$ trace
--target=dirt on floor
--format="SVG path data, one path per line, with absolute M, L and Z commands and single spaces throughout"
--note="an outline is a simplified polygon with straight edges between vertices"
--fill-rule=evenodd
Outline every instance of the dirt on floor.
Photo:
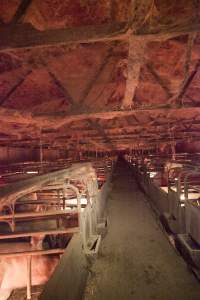
M 20 288 L 22 289 L 18 289 L 14 290 L 8 300 L 27 300 L 26 288 Z M 32 296 L 31 300 L 37 300 L 43 289 L 43 286 L 33 286 L 32 289 Z
M 144 194 L 140 191 L 135 181 L 132 173 L 129 167 L 125 164 L 119 164 L 114 177 L 113 184 L 113 188 L 108 201 L 108 233 L 102 241 L 99 256 L 93 265 L 87 283 L 84 300 L 180 300 L 200 300 L 200 284 L 188 269 L 186 264 L 183 260 L 173 248 L 164 234 L 155 218 Z

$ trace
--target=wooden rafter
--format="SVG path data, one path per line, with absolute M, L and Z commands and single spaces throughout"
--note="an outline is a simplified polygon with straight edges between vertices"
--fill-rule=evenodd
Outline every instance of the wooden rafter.
M 32 0 L 21 0 L 21 2 L 18 7 L 16 12 L 15 13 L 15 14 L 12 19 L 11 24 L 15 24 L 20 21 L 22 17 L 24 17 L 27 11 L 31 4 Z
M 29 75 L 31 74 L 32 70 L 26 70 L 24 74 L 20 77 L 6 94 L 4 97 L 0 98 L 0 105 L 3 105 L 9 98 L 18 88 L 20 86 L 21 86 L 28 76 Z
M 115 150 L 111 139 L 109 138 L 100 124 L 95 120 L 88 120 L 88 123 L 94 128 L 95 128 L 100 135 L 103 139 L 108 145 L 108 146 L 111 150 Z
M 144 116 L 152 115 L 155 119 L 160 114 L 166 119 L 172 117 L 178 120 L 188 114 L 191 118 L 197 115 L 200 115 L 200 107 L 194 108 L 172 108 L 148 109 L 144 109 L 117 111 L 95 111 L 93 110 L 86 113 L 78 114 L 70 114 L 66 112 L 57 113 L 39 114 L 40 113 L 35 114 L 28 112 L 22 111 L 24 112 L 17 111 L 12 109 L 8 109 L 0 107 L 0 118 L 2 122 L 4 121 L 8 124 L 13 124 L 17 123 L 22 125 L 26 125 L 33 126 L 37 128 L 49 129 L 47 128 L 57 129 L 72 122 L 85 120 L 90 119 L 94 119 L 111 120 L 115 118 L 122 118 L 128 116 L 136 116 L 137 119 L 141 114 Z
M 69 104 L 74 105 L 74 101 L 67 89 L 63 84 L 58 78 L 55 73 L 48 68 L 47 69 L 49 74 L 53 81 L 57 86 L 62 93 L 65 98 L 67 103 L 71 103 Z
M 82 94 L 79 100 L 79 102 L 81 105 L 86 102 L 87 98 L 89 95 L 92 89 L 95 85 L 99 78 L 102 73 L 107 65 L 109 61 L 112 56 L 113 48 L 111 47 L 108 51 L 99 68 L 96 73 L 93 77 L 91 81 L 88 84 Z
M 170 128 L 175 127 L 177 131 L 182 131 L 190 129 L 193 130 L 199 129 L 200 123 L 200 119 L 192 118 L 187 119 L 171 120 L 167 120 L 164 122 L 159 122 L 159 119 L 156 123 L 154 122 L 141 122 L 136 125 L 128 125 L 119 127 L 115 127 L 111 126 L 102 128 L 107 136 L 111 137 L 112 136 L 124 134 L 124 130 L 126 130 L 126 134 L 135 134 L 133 133 L 139 134 L 139 132 L 145 132 L 150 134 L 152 133 L 156 133 L 168 130 Z M 91 128 L 78 127 L 73 129 L 58 131 L 49 132 L 43 131 L 42 134 L 44 140 L 49 139 L 49 140 L 64 139 L 62 140 L 71 138 L 76 140 L 76 135 L 79 134 L 82 139 L 89 138 L 93 138 L 97 137 L 96 132 L 96 128 L 92 126 Z M 9 139 L 15 140 L 17 138 L 12 135 L 9 136 L 4 134 L 4 140 Z M 38 141 L 40 137 L 40 133 L 35 134 L 35 138 L 30 138 L 33 140 Z M 25 139 L 21 139 L 22 142 L 27 140 Z
M 184 72 L 184 76 L 179 88 L 176 94 L 170 98 L 168 102 L 175 102 L 179 105 L 182 105 L 182 99 L 185 92 L 188 87 L 188 81 L 191 76 L 190 73 L 191 58 L 192 54 L 192 50 L 194 42 L 196 35 L 195 33 L 188 35 L 188 39 L 185 56 Z
M 116 140 L 122 140 L 125 138 L 129 138 L 127 137 L 134 138 L 143 139 L 143 137 L 147 138 L 151 138 L 152 136 L 157 137 L 163 137 L 163 136 L 167 137 L 171 137 L 171 133 L 168 131 L 167 130 L 163 131 L 153 130 L 149 131 L 151 130 L 142 131 L 140 135 L 139 136 L 137 132 L 128 132 L 124 133 L 124 132 L 107 135 L 107 137 L 106 139 L 103 137 L 99 135 L 97 136 L 98 135 L 85 136 L 84 138 L 84 142 L 90 142 L 91 138 L 94 141 L 101 141 L 107 143 L 108 143 L 108 139 L 112 140 L 113 143 Z M 176 129 L 176 136 L 178 136 L 178 134 L 191 133 L 196 134 L 199 136 L 200 136 L 199 129 L 191 128 L 187 128 L 185 129 Z M 66 137 L 64 136 L 58 136 L 54 138 L 56 139 L 55 140 L 65 141 Z M 76 139 L 73 137 L 71 137 L 67 139 L 74 142 L 76 142 Z M 48 138 L 46 138 L 47 142 L 48 140 Z M 50 139 L 49 139 L 50 142 L 52 140 Z
M 190 85 L 199 69 L 200 65 L 200 60 L 199 60 L 196 65 L 194 69 L 191 73 L 185 80 L 183 86 L 182 86 L 178 96 L 178 100 L 179 99 L 181 100 L 187 91 Z
M 112 54 L 112 49 L 109 49 L 109 50 L 99 69 L 97 73 L 94 77 L 89 83 L 89 84 L 86 88 L 79 102 L 79 104 L 83 104 L 93 87 L 96 81 L 99 77 L 104 68 L 107 64 Z M 66 98 L 69 99 L 70 103 L 70 104 L 75 105 L 75 101 L 74 100 L 67 90 L 52 71 L 46 66 L 51 77 L 56 84 L 61 90 Z M 103 129 L 96 120 L 88 120 L 89 124 L 95 129 L 97 130 L 97 131 L 110 146 L 112 149 L 113 151 L 112 143 L 110 139 L 108 138 Z
M 151 135 L 145 134 L 141 137 L 137 136 L 124 136 L 120 137 L 120 136 L 113 138 L 112 143 L 115 150 L 123 149 L 125 147 L 132 148 L 139 144 L 142 148 L 149 147 L 149 144 L 157 144 L 167 143 L 172 141 L 172 137 L 168 135 L 163 135 L 159 137 L 156 135 Z M 84 142 L 78 145 L 78 150 L 83 151 L 81 150 L 86 150 L 90 149 L 92 151 L 100 150 L 107 151 L 112 151 L 108 146 L 107 142 L 104 140 L 99 138 L 94 140 L 88 138 Z M 52 149 L 61 148 L 59 147 L 70 149 L 74 149 L 76 145 L 76 141 L 71 140 L 67 141 L 67 142 L 61 139 L 60 141 L 59 139 L 54 141 L 55 142 L 49 141 L 45 142 L 44 147 L 45 148 L 47 147 Z M 185 131 L 185 132 L 177 134 L 173 139 L 173 141 L 178 141 L 176 142 L 189 140 L 196 141 L 200 141 L 200 136 L 198 132 L 189 132 Z M 8 144 L 4 143 L 0 143 L 0 145 L 14 147 L 31 148 L 33 147 L 38 148 L 37 142 L 31 140 L 27 141 L 13 141 Z
M 111 0 L 110 3 L 110 8 L 111 6 L 110 11 L 111 19 L 114 20 L 116 19 L 116 0 Z
M 82 149 L 84 145 L 88 149 L 93 149 L 95 145 L 95 150 L 110 150 L 112 151 L 118 149 L 119 145 L 123 146 L 123 142 L 126 142 L 126 146 L 128 143 L 127 141 L 128 137 L 131 145 L 135 142 L 144 142 L 148 143 L 149 140 L 156 138 L 157 142 L 165 138 L 170 140 L 171 136 L 169 130 L 171 127 L 176 133 L 176 138 L 184 138 L 187 136 L 194 138 L 192 139 L 199 137 L 199 129 L 200 121 L 197 115 L 192 119 L 187 119 L 181 118 L 178 120 L 173 119 L 155 123 L 153 119 L 149 122 L 144 123 L 140 122 L 140 125 L 132 126 L 126 126 L 123 128 L 103 128 L 100 130 L 99 131 L 93 123 L 90 129 L 78 128 L 68 131 L 49 133 L 43 133 L 43 147 L 61 147 L 71 149 Z M 40 136 L 35 137 L 24 138 L 23 136 L 19 139 L 13 136 L 6 139 L 6 137 L 0 141 L 0 145 L 8 146 L 17 146 L 32 147 L 30 146 L 38 147 Z M 77 134 L 81 137 L 80 142 L 77 148 Z M 102 133 L 102 129 L 103 129 L 104 133 Z M 97 130 L 98 136 L 96 133 Z
M 162 88 L 165 92 L 167 97 L 170 98 L 172 97 L 172 91 L 171 93 L 170 89 L 163 78 L 161 78 L 155 70 L 153 66 L 151 65 L 153 64 L 147 63 L 146 65 L 148 70 L 153 76 L 156 81 Z

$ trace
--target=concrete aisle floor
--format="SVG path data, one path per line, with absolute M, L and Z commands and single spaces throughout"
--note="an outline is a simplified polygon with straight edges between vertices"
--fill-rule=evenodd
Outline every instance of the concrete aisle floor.
M 137 187 L 127 166 L 122 163 L 118 165 L 115 178 L 113 180 L 113 187 L 108 204 L 108 232 L 102 243 L 98 259 L 93 265 L 88 279 L 84 300 L 121 300 L 125 299 L 146 300 L 200 300 L 200 285 L 192 273 L 190 273 L 185 263 L 172 247 L 157 223 L 154 215 L 145 200 L 145 196 Z

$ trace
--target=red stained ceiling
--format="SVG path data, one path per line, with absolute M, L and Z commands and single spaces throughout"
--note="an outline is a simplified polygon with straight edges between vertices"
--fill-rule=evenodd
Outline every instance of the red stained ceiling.
M 84 106 L 85 113 L 91 110 L 100 111 L 120 110 L 125 93 L 129 59 L 128 55 L 129 45 L 127 41 L 112 41 L 48 46 L 25 49 L 8 49 L 0 51 L 0 100 L 2 107 L 12 109 L 34 113 L 76 113 Z M 199 34 L 194 35 L 191 54 L 188 49 L 188 34 L 173 37 L 172 38 L 155 41 L 148 40 L 142 60 L 139 78 L 132 104 L 134 108 L 150 108 L 168 104 L 171 98 L 174 104 L 174 97 L 180 93 L 182 85 L 194 74 L 182 96 L 182 105 L 199 107 L 200 79 L 198 64 L 200 57 L 200 45 Z M 20 16 L 18 23 L 31 24 L 34 28 L 44 31 L 48 29 L 63 28 L 71 28 L 89 25 L 107 24 L 113 21 L 118 22 L 130 22 L 130 0 L 73 0 L 46 0 L 42 1 L 33 0 L 25 13 Z M 135 1 L 138 5 L 135 9 L 132 23 L 138 32 L 164 30 L 187 23 L 196 22 L 199 12 L 198 6 L 192 1 L 167 1 L 155 0 L 154 2 L 150 1 Z M 20 5 L 21 1 L 13 0 L 0 0 L 0 22 L 8 26 Z M 117 129 L 120 125 L 120 120 L 110 123 L 113 128 Z M 80 121 L 80 127 L 87 128 L 87 122 Z M 105 128 L 109 122 L 103 121 L 101 125 Z M 127 127 L 127 121 L 123 120 L 123 125 Z M 0 130 L 5 132 L 5 124 Z M 134 126 L 133 118 L 129 123 Z M 145 114 L 145 122 L 149 121 Z M 25 129 L 23 134 L 29 134 Z M 186 119 L 190 117 L 188 112 Z M 98 129 L 93 128 L 99 134 Z M 30 132 L 33 137 L 34 132 Z

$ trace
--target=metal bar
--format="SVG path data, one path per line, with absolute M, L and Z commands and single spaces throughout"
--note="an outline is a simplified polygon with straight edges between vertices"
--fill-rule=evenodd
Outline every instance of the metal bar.
M 7 215 L 0 215 L 0 220 L 10 220 L 14 218 L 14 219 L 18 219 L 32 217 L 39 217 L 56 216 L 63 216 L 71 214 L 76 214 L 78 212 L 77 208 L 76 210 L 70 211 L 53 211 L 37 212 L 23 213 L 19 213 L 12 215 L 11 214 Z
M 35 202 L 37 201 L 31 200 L 33 201 L 24 201 L 16 202 L 15 204 L 16 206 L 19 205 L 31 204 L 32 205 L 45 204 L 47 206 L 51 206 L 52 204 L 57 205 L 59 204 L 59 201 L 48 199 L 44 199 L 46 200 L 42 200 Z M 66 203 L 66 205 L 64 206 L 71 208 L 78 206 L 75 204 Z M 85 207 L 85 204 L 81 204 L 81 207 Z M 69 198 L 68 200 L 70 200 Z
M 42 235 L 46 235 L 61 234 L 70 234 L 79 232 L 79 228 L 77 227 L 70 227 L 72 228 L 62 229 L 48 230 L 33 232 L 14 233 L 6 234 L 0 234 L 0 240 L 5 239 L 11 239 L 15 238 L 26 237 Z
M 31 286 L 32 282 L 31 273 L 31 262 L 32 258 L 33 257 L 29 256 L 27 258 L 27 298 L 28 300 L 31 299 Z
M 95 172 L 92 167 L 91 163 L 85 163 L 81 164 L 73 164 L 70 168 L 45 174 L 40 176 L 35 176 L 29 179 L 28 179 L 4 186 L 0 188 L 0 195 L 1 199 L 0 203 L 0 207 L 8 203 L 14 203 L 17 199 L 22 197 L 30 193 L 37 191 L 54 182 L 62 180 L 64 182 L 66 178 L 80 179 L 83 175 L 86 178 L 93 174 Z
M 56 249 L 44 250 L 38 250 L 30 251 L 18 252 L 4 253 L 0 253 L 0 258 L 7 258 L 14 257 L 29 256 L 46 255 L 57 254 L 61 254 L 65 252 L 65 249 L 57 248 Z

